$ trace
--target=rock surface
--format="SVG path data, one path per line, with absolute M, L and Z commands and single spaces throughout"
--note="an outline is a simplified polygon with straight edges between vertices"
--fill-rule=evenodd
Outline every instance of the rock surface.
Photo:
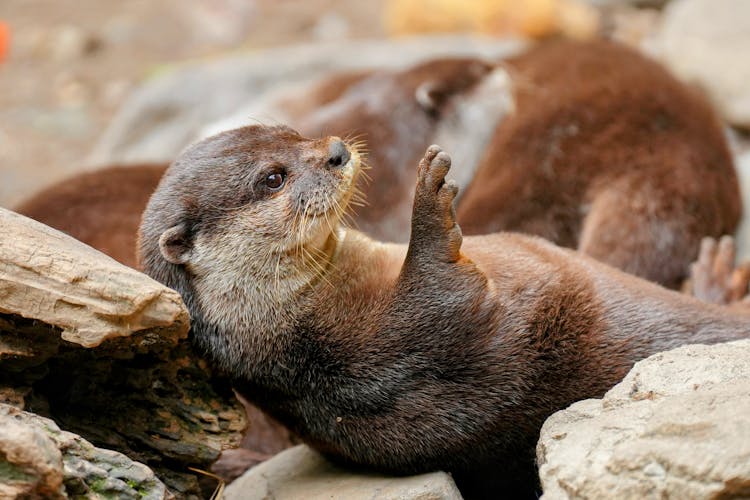
M 245 423 L 244 412 L 227 381 L 215 375 L 187 341 L 188 314 L 177 293 L 65 235 L 17 214 L 0 209 L 0 401 L 54 419 L 60 426 L 99 446 L 114 449 L 151 466 L 173 492 L 187 498 L 200 496 L 197 476 L 187 471 L 189 466 L 207 469 L 224 449 L 238 446 Z
M 297 45 L 266 50 L 183 67 L 145 84 L 125 103 L 98 143 L 88 161 L 92 165 L 135 162 L 165 162 L 173 160 L 182 149 L 199 136 L 201 130 L 206 124 L 225 118 L 241 108 L 248 107 L 267 92 L 279 86 L 310 82 L 330 72 L 373 67 L 404 67 L 426 58 L 443 55 L 474 55 L 490 58 L 500 58 L 516 53 L 523 46 L 522 42 L 460 36 L 435 36 L 393 41 L 353 41 L 342 44 L 338 42 Z
M 744 200 L 743 213 L 737 233 L 736 239 L 738 250 L 738 262 L 742 262 L 750 259 L 750 148 L 747 151 L 735 156 L 735 164 L 737 169 L 741 192 Z
M 8 405 L 0 404 L 0 498 L 30 497 L 57 498 L 106 498 L 159 500 L 173 497 L 166 487 L 148 467 L 114 451 L 97 448 L 77 435 L 63 431 L 51 420 L 18 409 Z
M 750 127 L 750 67 L 750 5 L 747 0 L 674 0 L 665 8 L 662 26 L 656 37 L 655 48 L 657 54 L 678 76 L 691 83 L 696 83 L 707 90 L 725 118 L 731 123 L 746 128 Z
M 375 500 L 379 499 L 422 500 L 458 500 L 462 498 L 451 477 L 445 473 L 438 472 L 408 477 L 392 477 L 375 474 L 354 473 L 333 465 L 307 446 L 300 445 L 280 453 L 270 460 L 250 470 L 227 487 L 224 496 L 224 500 L 288 500 L 304 498 L 308 500 Z
M 544 499 L 583 498 L 750 498 L 750 339 L 712 346 L 694 345 L 655 355 L 637 363 L 623 381 L 608 392 L 602 400 L 584 400 L 550 416 L 543 426 L 537 449 Z

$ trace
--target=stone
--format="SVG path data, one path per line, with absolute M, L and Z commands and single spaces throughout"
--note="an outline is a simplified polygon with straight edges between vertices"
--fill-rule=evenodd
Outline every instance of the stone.
M 746 128 L 750 127 L 750 87 L 747 83 L 750 79 L 750 6 L 748 0 L 674 0 L 665 7 L 661 29 L 656 35 L 653 48 L 656 54 L 677 76 L 706 90 L 726 120 L 735 125 Z
M 737 233 L 736 239 L 738 263 L 750 260 L 750 149 L 749 149 L 735 156 L 735 162 L 743 200 L 745 200 L 743 208 L 743 213 Z
M 61 430 L 53 421 L 18 409 L 8 405 L 0 404 L 0 498 L 39 497 L 52 499 L 73 497 L 78 498 L 110 498 L 159 500 L 175 498 L 148 467 L 114 451 L 98 448 L 75 434 Z
M 98 142 L 87 161 L 91 165 L 109 165 L 118 163 L 169 162 L 186 146 L 200 136 L 200 131 L 206 124 L 223 119 L 241 108 L 252 107 L 253 102 L 279 86 L 309 83 L 332 72 L 368 68 L 387 68 L 406 67 L 419 61 L 438 56 L 477 56 L 489 58 L 507 57 L 519 52 L 525 44 L 518 40 L 502 40 L 461 36 L 434 36 L 403 40 L 349 41 L 345 44 L 333 41 L 295 45 L 236 55 L 212 61 L 175 68 L 138 88 L 124 104 Z
M 273 458 L 255 467 L 230 484 L 224 492 L 224 500 L 261 500 L 271 498 L 278 500 L 289 500 L 303 498 L 307 500 L 383 500 L 397 498 L 401 500 L 458 500 L 462 498 L 451 477 L 442 471 L 407 477 L 391 477 L 374 473 L 355 473 L 333 465 L 316 452 L 303 444 L 280 453 Z
M 546 500 L 577 498 L 750 498 L 750 354 L 750 339 L 712 346 L 693 345 L 654 355 L 637 363 L 622 382 L 609 391 L 602 400 L 592 399 L 578 402 L 550 417 L 543 426 L 537 448 L 540 479 Z
M 215 374 L 194 350 L 187 338 L 190 317 L 178 293 L 56 230 L 0 208 L 0 401 L 47 417 L 98 446 L 113 449 L 150 466 L 176 494 L 186 498 L 200 497 L 198 475 L 188 472 L 188 467 L 208 469 L 224 449 L 237 447 L 246 424 L 244 410 L 232 392 L 230 381 Z M 88 458 L 82 462 L 71 459 L 64 464 L 87 476 L 95 473 Z M 141 473 L 111 456 L 104 471 L 123 466 L 134 473 Z M 100 488 L 115 491 L 120 487 L 108 480 Z M 126 471 L 120 475 L 127 481 L 137 481 Z

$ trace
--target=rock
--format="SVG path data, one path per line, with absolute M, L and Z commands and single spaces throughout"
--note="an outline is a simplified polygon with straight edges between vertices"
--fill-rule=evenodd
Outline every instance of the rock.
M 197 477 L 186 469 L 191 466 L 207 470 L 223 450 L 238 446 L 245 423 L 244 411 L 232 392 L 230 382 L 214 374 L 187 341 L 188 313 L 179 295 L 146 276 L 53 229 L 0 208 L 0 400 L 50 418 L 98 446 L 114 449 L 151 466 L 177 494 L 187 498 L 200 496 Z
M 688 82 L 695 83 L 706 89 L 724 117 L 732 124 L 746 128 L 750 127 L 750 75 L 750 5 L 747 0 L 675 0 L 665 8 L 662 27 L 656 37 L 654 48 L 656 54 L 680 77 Z
M 333 465 L 307 446 L 300 445 L 283 452 L 266 462 L 250 470 L 227 487 L 224 496 L 224 500 L 261 500 L 271 498 L 277 500 L 295 499 L 320 500 L 394 499 L 407 500 L 458 500 L 462 498 L 451 477 L 444 472 L 437 472 L 408 477 L 391 477 L 373 473 L 354 473 Z
M 135 162 L 167 162 L 173 160 L 180 151 L 197 137 L 202 127 L 230 115 L 240 108 L 248 107 L 267 92 L 282 84 L 289 85 L 310 82 L 330 72 L 373 67 L 403 67 L 431 57 L 443 55 L 474 55 L 491 58 L 508 56 L 518 52 L 524 44 L 516 40 L 498 40 L 456 36 L 414 38 L 400 41 L 351 41 L 344 44 L 333 41 L 284 47 L 229 57 L 206 63 L 182 67 L 145 84 L 127 100 L 101 138 L 88 159 L 88 164 L 101 165 Z
M 736 237 L 738 262 L 750 260 L 750 148 L 748 150 L 740 154 L 735 157 L 735 164 L 737 169 L 740 188 L 744 202 L 743 213 L 737 233 Z
M 608 392 L 602 400 L 584 400 L 552 415 L 544 424 L 537 448 L 537 461 L 545 499 L 582 498 L 750 498 L 750 354 L 750 339 L 712 346 L 692 345 L 655 355 L 637 363 L 623 381 Z
M 39 497 L 52 499 L 73 497 L 80 498 L 111 498 L 156 500 L 174 497 L 148 467 L 114 451 L 97 448 L 77 435 L 63 431 L 51 420 L 0 403 L 0 498 Z

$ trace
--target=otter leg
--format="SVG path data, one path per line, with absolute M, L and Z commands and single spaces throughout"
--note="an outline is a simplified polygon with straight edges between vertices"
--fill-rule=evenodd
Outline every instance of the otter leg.
M 578 244 L 578 250 L 598 260 L 624 271 L 673 289 L 679 288 L 688 274 L 689 265 L 695 257 L 700 236 L 694 222 L 685 214 L 690 211 L 677 200 L 670 200 L 670 194 L 629 179 L 624 179 L 596 195 L 584 220 Z
M 427 150 L 418 167 L 418 176 L 413 209 L 411 234 L 406 262 L 434 262 L 453 263 L 459 260 L 462 237 L 460 228 L 456 222 L 454 200 L 458 191 L 458 185 L 452 180 L 446 181 L 445 177 L 450 168 L 451 162 L 450 156 L 438 146 L 432 145 Z
M 744 263 L 735 267 L 736 250 L 733 238 L 725 235 L 718 243 L 713 238 L 707 237 L 702 240 L 698 259 L 690 266 L 690 277 L 687 287 L 688 292 L 697 298 L 706 302 L 723 305 L 729 305 L 739 303 L 750 306 L 750 298 L 748 294 L 750 283 L 750 263 Z

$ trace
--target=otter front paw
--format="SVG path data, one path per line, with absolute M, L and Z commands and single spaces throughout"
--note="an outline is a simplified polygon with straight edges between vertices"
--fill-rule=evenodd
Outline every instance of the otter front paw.
M 707 237 L 702 240 L 698 260 L 691 265 L 689 290 L 691 294 L 697 298 L 706 302 L 723 305 L 728 305 L 741 302 L 745 305 L 750 305 L 750 298 L 748 298 L 748 290 L 750 283 L 750 263 L 744 263 L 735 267 L 736 252 L 733 237 L 725 236 L 717 243 L 715 239 Z
M 418 175 L 412 219 L 412 231 L 409 250 L 413 254 L 423 254 L 431 259 L 437 259 L 447 262 L 454 262 L 458 260 L 462 240 L 461 229 L 455 221 L 455 208 L 453 203 L 459 188 L 453 180 L 444 180 L 451 163 L 450 156 L 438 146 L 432 145 L 427 150 L 418 167 Z

